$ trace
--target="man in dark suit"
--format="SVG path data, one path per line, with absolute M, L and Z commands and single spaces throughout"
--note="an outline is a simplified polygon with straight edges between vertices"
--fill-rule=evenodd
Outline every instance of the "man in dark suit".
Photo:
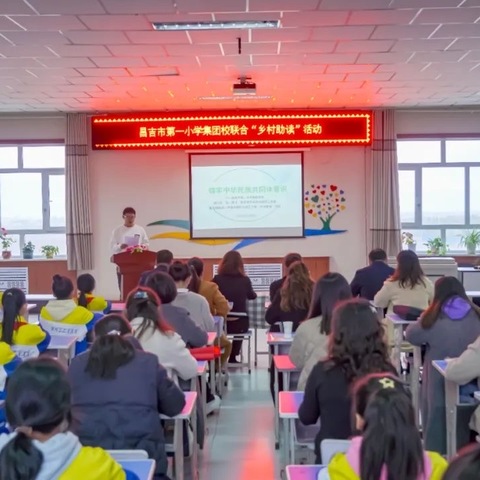
M 291 264 L 297 261 L 302 261 L 301 255 L 297 253 L 290 253 L 285 256 L 283 261 L 284 265 L 284 272 L 286 273 Z M 270 284 L 270 301 L 273 301 L 274 297 L 280 290 L 286 277 L 286 274 L 280 279 L 276 280 Z
M 139 281 L 139 286 L 145 286 L 148 278 L 151 274 L 157 272 L 161 272 L 168 273 L 169 268 L 173 261 L 173 253 L 169 250 L 165 249 L 157 252 L 156 261 L 156 267 L 152 270 L 146 271 L 141 274 Z
M 387 265 L 387 257 L 386 252 L 382 249 L 374 249 L 369 254 L 369 266 L 363 268 L 358 270 L 357 271 L 351 283 L 352 296 L 356 297 L 358 296 L 373 301 L 374 295 L 382 288 L 384 281 L 394 273 L 394 269 Z

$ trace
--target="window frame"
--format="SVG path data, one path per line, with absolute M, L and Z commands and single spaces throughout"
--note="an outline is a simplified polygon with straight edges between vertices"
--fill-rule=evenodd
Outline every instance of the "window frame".
M 10 229 L 5 225 L 9 235 L 19 235 L 19 242 L 20 258 L 22 257 L 22 251 L 25 244 L 25 235 L 54 234 L 64 234 L 66 237 L 66 218 L 64 227 L 52 227 L 50 224 L 50 195 L 49 182 L 50 176 L 57 175 L 61 175 L 65 176 L 66 171 L 66 167 L 60 168 L 47 167 L 29 168 L 24 168 L 23 157 L 23 147 L 30 147 L 61 146 L 65 147 L 65 142 L 57 140 L 52 141 L 30 142 L 1 142 L 0 147 L 17 147 L 17 168 L 0 168 L 0 174 L 36 173 L 41 175 L 42 193 L 42 229 Z M 2 217 L 2 203 L 0 197 L 0 224 Z M 66 258 L 66 255 L 59 255 L 60 258 Z M 12 258 L 19 258 L 13 255 Z
M 440 230 L 442 240 L 446 243 L 446 234 L 447 230 L 465 230 L 480 229 L 480 223 L 471 223 L 470 196 L 470 169 L 480 167 L 480 158 L 478 162 L 447 162 L 446 155 L 446 141 L 453 140 L 474 140 L 480 142 L 480 136 L 472 135 L 437 135 L 433 136 L 427 135 L 423 136 L 413 135 L 398 135 L 396 142 L 409 141 L 440 141 L 440 161 L 435 163 L 397 163 L 398 171 L 413 171 L 415 176 L 415 203 L 414 222 L 402 222 L 401 227 L 402 231 L 417 230 Z M 422 191 L 423 169 L 436 168 L 463 168 L 464 172 L 464 210 L 465 216 L 463 224 L 440 224 L 424 225 L 422 214 Z M 449 246 L 448 252 L 455 253 L 465 253 L 465 249 L 461 249 L 457 246 L 453 248 Z

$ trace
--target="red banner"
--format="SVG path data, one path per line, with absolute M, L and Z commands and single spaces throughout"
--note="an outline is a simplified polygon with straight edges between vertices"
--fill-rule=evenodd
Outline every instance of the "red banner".
M 92 148 L 96 150 L 127 149 L 198 148 L 237 148 L 241 146 L 270 147 L 288 147 L 330 145 L 369 145 L 372 140 L 372 112 L 327 111 L 317 113 L 310 111 L 276 111 L 269 113 L 254 111 L 241 112 L 193 112 L 161 113 L 141 115 L 117 115 L 111 114 L 92 117 Z

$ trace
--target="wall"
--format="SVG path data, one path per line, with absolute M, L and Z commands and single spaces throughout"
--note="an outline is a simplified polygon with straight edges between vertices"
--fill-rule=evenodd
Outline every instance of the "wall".
M 397 134 L 425 134 L 429 135 L 442 134 L 466 134 L 471 133 L 479 135 L 480 131 L 480 110 L 448 111 L 426 111 L 398 110 L 395 116 L 395 123 Z
M 164 219 L 189 219 L 188 154 L 182 150 L 162 151 L 90 151 L 93 206 L 95 257 L 95 269 L 93 273 L 102 292 L 109 297 L 118 294 L 115 282 L 114 266 L 110 263 L 109 239 L 112 229 L 122 222 L 121 212 L 124 207 L 130 205 L 136 207 L 138 223 L 144 226 L 152 222 Z M 297 251 L 306 256 L 330 256 L 332 268 L 351 278 L 355 270 L 364 264 L 366 255 L 365 210 L 365 155 L 363 147 L 325 147 L 306 151 L 304 157 L 305 184 L 314 183 L 335 184 L 345 192 L 346 210 L 332 220 L 332 229 L 348 230 L 346 233 L 301 239 L 268 240 L 240 249 L 242 255 L 250 257 L 282 257 L 290 251 Z M 171 239 L 158 239 L 151 241 L 151 249 L 169 248 L 177 257 L 189 257 L 195 255 L 207 258 L 220 257 L 235 244 L 211 246 Z M 149 236 L 162 232 L 181 231 L 173 227 L 154 226 L 146 229 Z M 306 214 L 306 228 L 321 228 L 321 222 Z

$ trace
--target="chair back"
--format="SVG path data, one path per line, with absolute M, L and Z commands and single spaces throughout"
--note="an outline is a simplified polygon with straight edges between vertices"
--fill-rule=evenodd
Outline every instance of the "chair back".
M 351 441 L 350 440 L 330 439 L 323 439 L 320 446 L 321 454 L 322 464 L 327 465 L 330 461 L 333 456 L 338 453 L 345 453 L 348 449 L 350 445 Z
M 11 348 L 14 351 L 17 356 L 23 360 L 25 360 L 38 357 L 40 352 L 39 351 L 37 347 L 38 346 L 30 345 L 12 345 Z
M 64 323 L 51 321 L 40 318 L 40 324 L 43 329 L 51 335 L 53 336 L 57 335 L 62 336 L 76 336 L 79 342 L 85 339 L 87 333 L 87 329 L 85 325 L 65 324 Z
M 148 453 L 144 450 L 139 449 L 137 450 L 131 449 L 133 450 L 106 450 L 112 458 L 118 462 L 126 460 L 141 460 L 148 459 Z

